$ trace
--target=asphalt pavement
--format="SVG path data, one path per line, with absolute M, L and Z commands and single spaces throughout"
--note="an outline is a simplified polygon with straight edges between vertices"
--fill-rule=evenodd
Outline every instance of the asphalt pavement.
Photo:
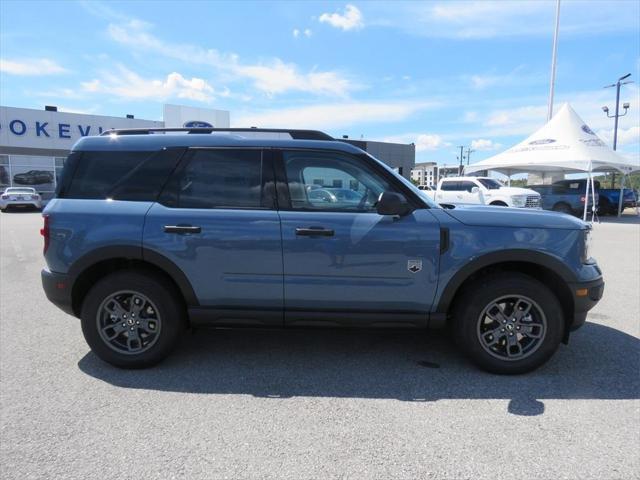
M 594 252 L 606 277 L 605 297 L 589 315 L 587 324 L 573 335 L 549 363 L 534 373 L 509 378 L 480 372 L 457 352 L 444 335 L 412 332 L 200 330 L 187 334 L 175 354 L 155 369 L 125 372 L 104 364 L 90 352 L 83 339 L 78 321 L 48 303 L 39 282 L 43 261 L 39 213 L 0 214 L 0 478 L 5 479 L 150 479 L 154 478 L 217 479 L 313 478 L 398 479 L 621 479 L 640 478 L 640 219 L 627 215 L 621 220 L 606 218 L 594 227 Z

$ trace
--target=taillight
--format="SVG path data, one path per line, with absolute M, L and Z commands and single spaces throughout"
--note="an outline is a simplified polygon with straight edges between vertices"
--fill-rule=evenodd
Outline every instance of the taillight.
M 35 200 L 39 199 L 39 196 L 37 195 L 33 195 L 32 194 L 31 199 Z
M 43 215 L 43 217 L 44 223 L 43 228 L 40 229 L 40 233 L 43 237 L 44 241 L 43 251 L 43 254 L 46 253 L 49 246 L 50 238 L 50 236 L 49 215 Z
M 585 196 L 581 196 L 580 199 L 581 203 L 584 203 L 585 201 Z

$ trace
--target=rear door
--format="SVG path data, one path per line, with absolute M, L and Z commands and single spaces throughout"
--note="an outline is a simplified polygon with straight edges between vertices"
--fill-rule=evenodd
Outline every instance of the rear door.
M 443 180 L 438 191 L 436 195 L 436 201 L 439 203 L 461 203 L 462 199 L 461 189 L 459 181 L 455 180 Z
M 199 313 L 220 324 L 256 324 L 281 325 L 283 304 L 282 251 L 279 216 L 276 210 L 271 152 L 260 149 L 195 148 L 189 150 L 167 184 L 157 203 L 152 206 L 147 215 L 144 230 L 144 249 L 164 256 L 176 265 L 188 278 L 200 305 Z

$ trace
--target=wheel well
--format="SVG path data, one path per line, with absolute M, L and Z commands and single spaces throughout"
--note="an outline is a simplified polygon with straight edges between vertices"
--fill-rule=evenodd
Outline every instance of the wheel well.
M 499 201 L 494 201 L 490 203 L 490 205 L 497 206 L 508 206 L 506 202 L 497 200 Z
M 565 321 L 565 336 L 564 341 L 568 340 L 568 333 L 573 318 L 574 308 L 573 296 L 570 288 L 560 275 L 548 268 L 538 264 L 528 262 L 512 261 L 489 265 L 477 270 L 467 277 L 457 289 L 448 307 L 447 317 L 450 316 L 453 306 L 459 301 L 465 301 L 461 298 L 465 287 L 479 278 L 496 273 L 509 271 L 521 273 L 532 277 L 547 286 L 556 297 L 560 303 L 562 308 Z
M 572 208 L 570 204 L 566 202 L 562 201 L 555 203 L 552 208 L 555 210 L 557 207 L 562 206 L 566 207 L 569 209 L 571 209 Z
M 171 285 L 183 303 L 186 304 L 184 296 L 179 286 L 171 276 L 166 271 L 155 265 L 141 260 L 126 258 L 112 258 L 95 263 L 84 270 L 77 278 L 74 283 L 72 290 L 72 305 L 73 311 L 76 316 L 80 316 L 83 301 L 90 288 L 98 281 L 105 276 L 118 271 L 130 269 L 147 272 L 152 275 L 160 277 Z

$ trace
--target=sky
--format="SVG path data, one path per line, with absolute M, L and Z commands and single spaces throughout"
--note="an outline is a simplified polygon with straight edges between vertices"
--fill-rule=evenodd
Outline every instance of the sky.
M 44 105 L 56 105 L 64 111 L 160 120 L 164 102 L 230 110 L 232 127 L 317 128 L 332 135 L 416 144 L 416 162 L 456 163 L 460 144 L 472 150 L 471 163 L 487 158 L 523 140 L 546 122 L 556 1 L 516 1 L 332 2 L 80 1 L 0 1 L 0 105 L 42 109 Z M 611 145 L 614 125 L 600 107 L 615 107 L 615 88 L 603 88 L 629 72 L 635 82 L 622 87 L 621 102 L 630 102 L 629 114 L 619 120 L 618 149 L 628 157 L 640 156 L 640 4 L 637 0 L 581 1 L 562 0 L 554 109 L 567 101 L 602 139 Z

